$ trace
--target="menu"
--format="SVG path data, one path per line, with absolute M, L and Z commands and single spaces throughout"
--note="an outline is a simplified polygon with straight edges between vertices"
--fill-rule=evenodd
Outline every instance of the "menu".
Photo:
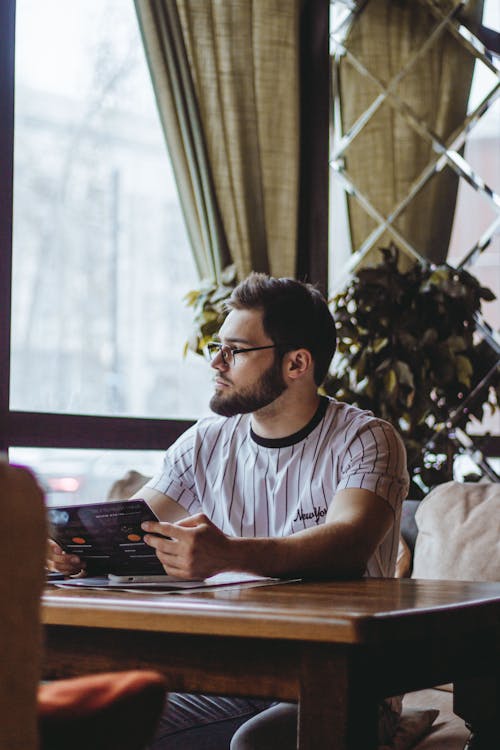
M 140 528 L 143 521 L 158 521 L 157 517 L 149 505 L 142 499 L 121 501 L 109 501 L 87 504 L 51 507 L 47 508 L 49 535 L 61 548 L 85 561 L 88 574 L 95 575 L 112 573 L 116 575 L 149 575 L 164 574 L 164 570 L 155 553 L 155 549 L 147 545 L 143 540 L 145 532 Z

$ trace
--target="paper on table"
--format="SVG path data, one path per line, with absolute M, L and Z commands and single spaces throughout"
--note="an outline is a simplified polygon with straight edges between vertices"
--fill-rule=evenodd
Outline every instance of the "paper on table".
M 167 589 L 155 584 L 154 588 L 146 586 L 140 588 L 143 592 L 154 595 L 184 595 L 193 594 L 208 590 L 216 592 L 226 590 L 259 587 L 271 585 L 279 585 L 299 581 L 302 579 L 285 579 L 253 576 L 249 574 L 239 573 L 223 573 L 200 582 L 187 582 L 193 584 L 193 586 Z M 138 589 L 126 585 L 121 590 L 133 593 L 137 593 Z
M 228 572 L 218 574 L 201 581 L 178 580 L 173 577 L 172 581 L 127 583 L 111 581 L 106 577 L 96 577 L 68 579 L 61 581 L 54 581 L 53 585 L 63 588 L 91 588 L 135 591 L 143 590 L 161 593 L 181 593 L 185 591 L 193 591 L 232 585 L 249 584 L 261 585 L 265 584 L 285 582 L 283 579 L 264 577 L 242 572 Z

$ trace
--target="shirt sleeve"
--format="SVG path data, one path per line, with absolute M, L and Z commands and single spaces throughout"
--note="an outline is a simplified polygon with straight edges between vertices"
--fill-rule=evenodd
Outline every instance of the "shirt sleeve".
M 373 419 L 366 422 L 352 433 L 347 439 L 341 464 L 341 479 L 336 490 L 355 488 L 370 490 L 388 502 L 395 511 L 405 498 L 409 488 L 409 479 L 406 463 L 406 451 L 402 440 L 392 426 L 383 420 Z
M 195 425 L 186 431 L 166 452 L 161 470 L 147 482 L 146 487 L 162 493 L 181 505 L 190 515 L 202 511 L 196 492 L 193 466 L 196 434 Z

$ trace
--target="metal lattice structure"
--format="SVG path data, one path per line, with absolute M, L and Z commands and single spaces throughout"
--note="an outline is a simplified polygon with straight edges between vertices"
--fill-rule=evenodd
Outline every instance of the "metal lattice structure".
M 487 249 L 500 242 L 500 195 L 462 154 L 470 132 L 500 104 L 500 51 L 498 47 L 499 34 L 490 33 L 468 13 L 474 3 L 466 0 L 416 0 L 428 20 L 430 30 L 420 44 L 412 49 L 394 75 L 386 79 L 372 66 L 369 56 L 355 55 L 349 43 L 352 28 L 367 6 L 366 0 L 331 0 L 330 49 L 332 72 L 332 131 L 330 157 L 332 191 L 336 191 L 336 202 L 342 194 L 344 201 L 369 217 L 370 229 L 355 247 L 347 227 L 340 241 L 344 248 L 332 247 L 334 257 L 341 258 L 331 284 L 334 292 L 341 288 L 348 276 L 369 261 L 370 255 L 380 244 L 382 239 L 393 241 L 412 262 L 431 263 L 421 248 L 404 230 L 400 219 L 443 170 L 451 170 L 459 184 L 466 184 L 487 207 L 488 224 L 458 258 L 447 260 L 447 264 L 456 269 L 471 268 Z M 405 194 L 383 213 L 373 197 L 349 171 L 349 157 L 353 147 L 385 106 L 391 108 L 392 114 L 429 147 L 430 159 L 413 179 Z M 487 80 L 486 93 L 469 107 L 460 123 L 444 134 L 437 132 L 423 115 L 405 97 L 404 84 L 410 74 L 414 75 L 431 51 L 445 39 L 460 47 L 460 53 L 470 57 L 470 65 L 482 70 Z M 341 66 L 352 69 L 370 92 L 370 103 L 347 124 L 343 122 L 340 74 Z M 497 377 L 500 369 L 500 336 L 482 316 L 476 316 L 477 331 L 497 356 L 497 363 L 460 407 L 460 413 L 475 401 L 484 396 L 484 392 Z M 500 478 L 475 444 L 474 438 L 453 427 L 460 414 L 452 414 L 446 427 L 454 437 L 458 453 L 469 454 L 485 475 L 497 482 Z M 367 0 L 382 3 L 389 0 Z

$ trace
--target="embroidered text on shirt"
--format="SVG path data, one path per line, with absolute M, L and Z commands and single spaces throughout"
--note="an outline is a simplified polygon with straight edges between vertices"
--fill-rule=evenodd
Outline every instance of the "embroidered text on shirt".
M 316 519 L 317 524 L 321 518 L 326 515 L 328 509 L 324 508 L 320 508 L 316 506 L 313 506 L 313 512 L 304 513 L 300 508 L 292 522 L 308 520 L 314 518 Z

